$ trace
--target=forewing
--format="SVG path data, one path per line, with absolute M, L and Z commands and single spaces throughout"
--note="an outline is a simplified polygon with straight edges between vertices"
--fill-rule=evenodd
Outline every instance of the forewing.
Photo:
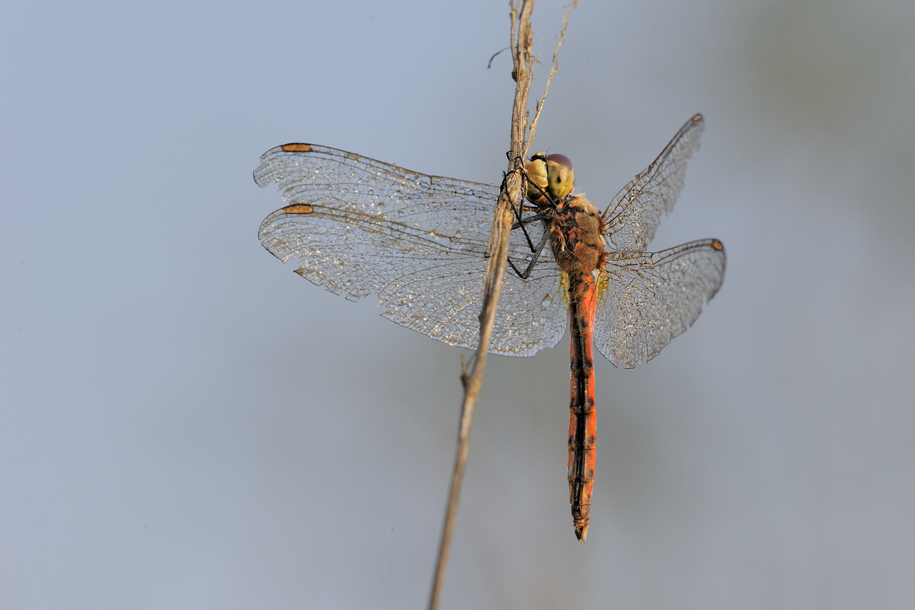
M 292 144 L 277 147 L 264 154 L 253 178 L 262 187 L 275 182 L 288 206 L 269 214 L 258 231 L 263 246 L 284 262 L 292 261 L 300 275 L 313 283 L 353 301 L 371 294 L 378 294 L 383 316 L 414 330 L 453 345 L 474 348 L 478 341 L 480 301 L 487 264 L 487 244 L 499 187 L 421 174 L 348 152 L 316 145 Z M 561 338 L 566 320 L 551 308 L 540 306 L 550 291 L 559 292 L 558 269 L 550 254 L 538 267 L 540 273 L 525 281 L 507 273 L 494 330 L 492 352 L 510 355 L 532 355 L 539 349 L 553 345 Z M 512 236 L 511 256 L 520 260 L 530 253 L 521 234 Z
M 614 250 L 627 251 L 643 251 L 653 238 L 662 217 L 672 210 L 683 186 L 688 159 L 698 147 L 704 120 L 698 113 L 684 125 L 655 160 L 618 193 L 603 214 L 607 227 L 606 234 Z
M 543 250 L 537 263 L 527 279 L 522 279 L 511 269 L 506 270 L 489 351 L 505 355 L 532 356 L 541 349 L 554 347 L 563 336 L 568 325 L 568 300 L 562 289 L 560 280 L 561 272 L 554 259 L 552 251 L 548 247 Z M 520 245 L 520 231 L 515 231 L 512 236 L 513 246 L 510 256 L 519 268 L 530 258 L 529 248 Z M 475 312 L 480 312 L 481 305 L 477 302 L 474 307 Z M 476 346 L 476 336 L 472 343 Z M 473 331 L 477 332 L 478 324 Z
M 684 331 L 696 320 L 704 304 L 716 294 L 723 280 L 726 260 L 724 248 L 720 241 L 712 239 L 692 242 L 656 253 L 634 252 L 612 252 L 601 276 L 602 290 L 594 327 L 594 343 L 598 350 L 615 365 L 631 368 L 654 357 L 676 336 Z

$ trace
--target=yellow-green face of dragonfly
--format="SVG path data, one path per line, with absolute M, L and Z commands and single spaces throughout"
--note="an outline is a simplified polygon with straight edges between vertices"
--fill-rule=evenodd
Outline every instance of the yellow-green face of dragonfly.
M 558 154 L 535 153 L 525 165 L 525 170 L 529 179 L 555 199 L 561 199 L 565 197 L 572 191 L 574 179 L 574 173 L 570 159 L 564 155 Z M 534 204 L 544 196 L 535 186 L 529 184 L 527 198 Z

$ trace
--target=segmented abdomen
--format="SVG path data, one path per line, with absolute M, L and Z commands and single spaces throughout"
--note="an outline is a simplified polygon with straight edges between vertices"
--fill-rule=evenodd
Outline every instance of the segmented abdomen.
M 576 536 L 585 541 L 588 528 L 596 455 L 596 416 L 592 340 L 597 292 L 595 278 L 591 275 L 569 276 L 571 343 L 570 409 L 568 475 L 571 509 Z

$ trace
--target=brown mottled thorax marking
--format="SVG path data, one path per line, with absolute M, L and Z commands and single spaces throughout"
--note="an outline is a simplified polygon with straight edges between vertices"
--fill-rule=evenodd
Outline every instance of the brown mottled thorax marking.
M 553 251 L 559 265 L 565 272 L 571 275 L 589 275 L 596 269 L 603 267 L 606 257 L 602 235 L 605 229 L 605 224 L 598 210 L 581 195 L 573 195 L 560 200 L 555 209 L 555 216 L 549 224 L 551 233 L 550 240 Z

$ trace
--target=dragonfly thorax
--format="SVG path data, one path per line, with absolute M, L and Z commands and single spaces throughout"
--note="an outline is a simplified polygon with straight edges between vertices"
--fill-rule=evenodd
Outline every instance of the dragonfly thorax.
M 549 228 L 551 246 L 559 266 L 567 273 L 577 275 L 589 275 L 595 270 L 603 267 L 606 261 L 605 245 L 602 236 L 606 226 L 600 212 L 583 195 L 574 195 L 561 199 L 557 205 L 555 212 L 547 222 Z

